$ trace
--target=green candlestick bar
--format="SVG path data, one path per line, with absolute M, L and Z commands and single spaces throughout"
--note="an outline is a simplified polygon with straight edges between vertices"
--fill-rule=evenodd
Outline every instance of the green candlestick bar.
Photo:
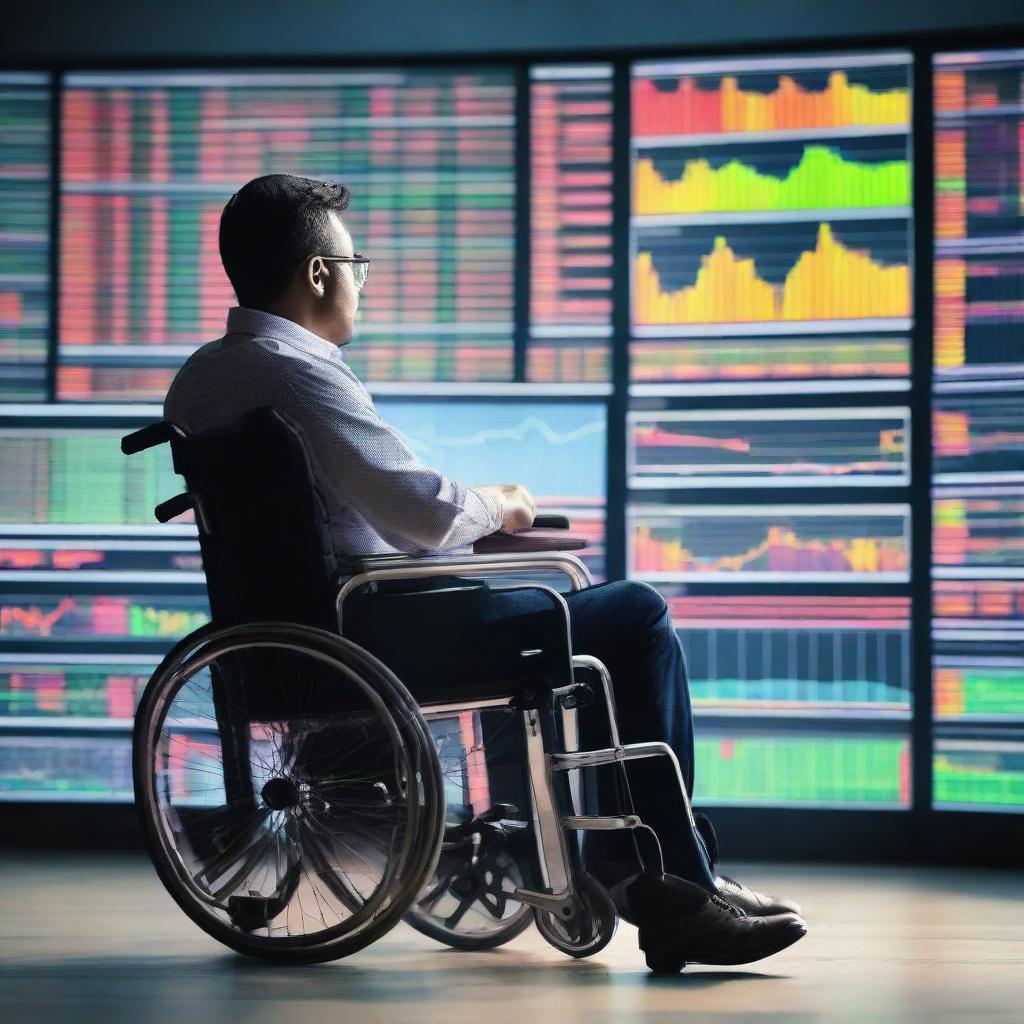
M 1016 749 L 1007 749 L 1005 744 L 987 746 L 982 742 L 969 747 L 949 746 L 939 743 L 933 761 L 934 783 L 934 802 L 936 806 L 949 805 L 976 805 L 980 809 L 987 806 L 1003 809 L 1018 808 L 1024 811 L 1024 744 L 1014 745 Z
M 733 679 L 692 680 L 690 686 L 692 699 L 696 705 L 707 706 L 754 702 L 769 705 L 783 705 L 790 703 L 833 705 L 870 703 L 885 706 L 907 707 L 909 702 L 908 691 L 884 683 L 867 680 Z
M 909 805 L 909 742 L 905 737 L 825 735 L 732 735 L 702 736 L 696 740 L 695 760 L 697 764 L 695 798 L 701 803 L 828 805 L 834 804 Z
M 1019 668 L 1008 667 L 962 668 L 937 668 L 933 676 L 936 715 L 940 717 L 979 716 L 1024 716 L 1024 664 Z

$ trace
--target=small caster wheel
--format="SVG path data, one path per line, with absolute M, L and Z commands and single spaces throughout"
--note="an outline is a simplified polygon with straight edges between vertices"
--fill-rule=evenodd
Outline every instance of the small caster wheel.
M 682 960 L 675 954 L 670 953 L 646 952 L 646 964 L 652 973 L 660 975 L 672 975 L 680 973 L 686 967 L 686 962 Z
M 551 912 L 535 910 L 536 923 L 541 935 L 555 948 L 575 958 L 583 958 L 596 954 L 606 947 L 617 928 L 618 919 L 614 904 L 603 885 L 584 869 L 576 872 L 575 882 L 576 894 L 582 906 L 576 917 L 566 921 L 558 919 Z

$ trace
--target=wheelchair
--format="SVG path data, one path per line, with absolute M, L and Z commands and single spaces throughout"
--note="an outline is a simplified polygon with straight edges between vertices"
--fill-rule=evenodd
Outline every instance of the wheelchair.
M 534 922 L 550 945 L 577 959 L 600 952 L 611 939 L 618 921 L 608 890 L 583 866 L 581 834 L 589 830 L 629 830 L 654 834 L 631 809 L 624 763 L 634 758 L 669 757 L 686 814 L 693 817 L 679 765 L 667 744 L 620 742 L 609 671 L 596 657 L 572 654 L 569 615 L 563 592 L 536 577 L 553 576 L 575 591 L 593 583 L 565 516 L 537 516 L 530 530 L 481 538 L 470 555 L 337 557 L 305 437 L 298 425 L 266 406 L 248 413 L 237 427 L 194 435 L 168 421 L 155 422 L 121 439 L 125 455 L 168 443 L 187 490 L 155 507 L 157 521 L 195 514 L 212 620 L 179 641 L 158 665 L 141 698 L 132 734 L 135 801 L 152 861 L 161 880 L 181 909 L 207 933 L 240 953 L 268 960 L 308 963 L 338 959 L 364 948 L 402 920 L 455 949 L 486 949 L 506 943 Z M 623 813 L 583 814 L 580 772 L 600 765 L 620 774 Z M 577 710 L 602 700 L 610 744 L 602 749 L 579 751 Z M 529 589 L 543 596 L 544 613 L 502 619 L 497 599 L 503 591 Z M 495 798 L 497 777 L 520 779 L 523 806 Z M 487 751 L 502 744 L 507 753 L 493 765 Z

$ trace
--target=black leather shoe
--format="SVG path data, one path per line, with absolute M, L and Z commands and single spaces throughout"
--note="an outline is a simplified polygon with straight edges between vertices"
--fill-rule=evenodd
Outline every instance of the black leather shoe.
M 791 913 L 799 915 L 801 911 L 800 905 L 794 901 L 787 898 L 762 894 L 728 877 L 715 875 L 715 879 L 718 893 L 749 916 L 763 917 Z M 694 812 L 694 818 L 697 830 L 704 844 L 713 868 L 717 864 L 719 857 L 718 852 L 717 835 L 709 818 L 701 812 Z
M 801 908 L 799 904 L 788 898 L 762 894 L 728 877 L 716 875 L 715 880 L 719 894 L 747 915 L 757 917 L 768 917 L 781 914 L 801 914 Z
M 640 873 L 614 886 L 610 892 L 620 917 L 638 926 L 640 947 L 645 951 L 648 967 L 655 972 L 677 972 L 687 963 L 734 965 L 753 962 L 778 952 L 796 942 L 807 933 L 806 923 L 797 914 L 787 913 L 760 918 L 746 914 L 722 897 L 675 876 Z

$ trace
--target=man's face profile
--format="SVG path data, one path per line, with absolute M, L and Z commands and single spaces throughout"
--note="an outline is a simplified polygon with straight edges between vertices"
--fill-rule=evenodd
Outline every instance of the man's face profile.
M 305 265 L 307 286 L 311 288 L 329 339 L 340 346 L 350 342 L 354 334 L 356 312 L 359 304 L 359 290 L 355 283 L 352 265 L 348 263 L 318 260 L 313 253 Z M 350 233 L 336 210 L 329 210 L 326 215 L 331 225 L 334 240 L 330 250 L 322 255 L 350 256 L 355 253 Z

